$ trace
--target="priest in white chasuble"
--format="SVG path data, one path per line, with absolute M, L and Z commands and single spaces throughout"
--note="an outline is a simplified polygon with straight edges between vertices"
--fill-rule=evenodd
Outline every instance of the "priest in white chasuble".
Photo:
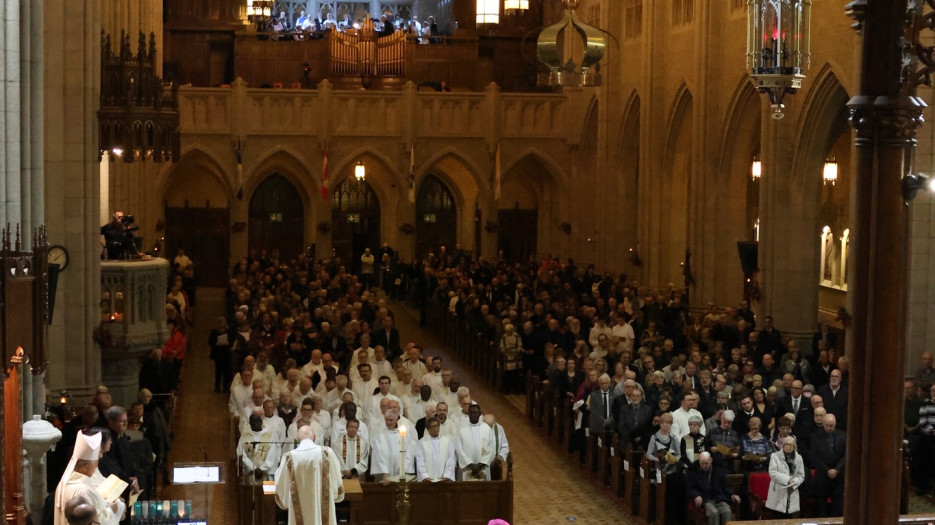
M 418 482 L 426 481 L 435 482 L 446 480 L 455 481 L 455 447 L 447 436 L 440 436 L 440 423 L 436 417 L 430 417 L 425 424 L 427 434 L 419 442 L 416 448 L 416 463 Z
M 300 441 L 296 448 L 284 455 L 275 475 L 276 502 L 279 507 L 289 511 L 289 525 L 338 525 L 335 513 L 335 504 L 344 500 L 344 490 L 340 460 L 331 448 L 316 445 L 314 433 L 309 426 L 304 426 L 298 430 L 297 436 Z

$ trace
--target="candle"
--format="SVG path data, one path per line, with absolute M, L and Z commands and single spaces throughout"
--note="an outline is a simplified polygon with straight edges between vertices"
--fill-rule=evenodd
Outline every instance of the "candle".
M 399 474 L 401 480 L 404 477 L 405 473 L 406 440 L 407 428 L 404 424 L 399 426 L 400 444 L 400 469 Z

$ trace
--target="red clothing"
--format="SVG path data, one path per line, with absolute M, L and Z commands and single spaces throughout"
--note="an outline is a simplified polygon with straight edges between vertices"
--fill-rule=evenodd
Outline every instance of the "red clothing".
M 169 338 L 164 345 L 162 351 L 164 358 L 183 361 L 185 357 L 186 345 L 186 339 L 184 335 L 177 327 L 173 326 L 172 331 Z

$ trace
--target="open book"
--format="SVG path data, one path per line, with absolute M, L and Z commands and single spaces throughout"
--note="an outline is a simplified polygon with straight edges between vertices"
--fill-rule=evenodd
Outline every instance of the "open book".
M 129 484 L 122 480 L 115 475 L 112 474 L 107 478 L 98 486 L 96 490 L 108 504 L 113 503 L 119 499 L 128 486 Z

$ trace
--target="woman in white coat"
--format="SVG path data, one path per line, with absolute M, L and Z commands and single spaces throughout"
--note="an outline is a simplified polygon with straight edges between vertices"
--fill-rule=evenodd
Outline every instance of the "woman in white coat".
M 782 442 L 782 449 L 772 454 L 770 458 L 769 468 L 770 482 L 767 499 L 765 507 L 783 515 L 791 515 L 800 511 L 800 499 L 799 488 L 804 481 L 805 469 L 802 457 L 796 450 L 796 438 L 788 435 Z

